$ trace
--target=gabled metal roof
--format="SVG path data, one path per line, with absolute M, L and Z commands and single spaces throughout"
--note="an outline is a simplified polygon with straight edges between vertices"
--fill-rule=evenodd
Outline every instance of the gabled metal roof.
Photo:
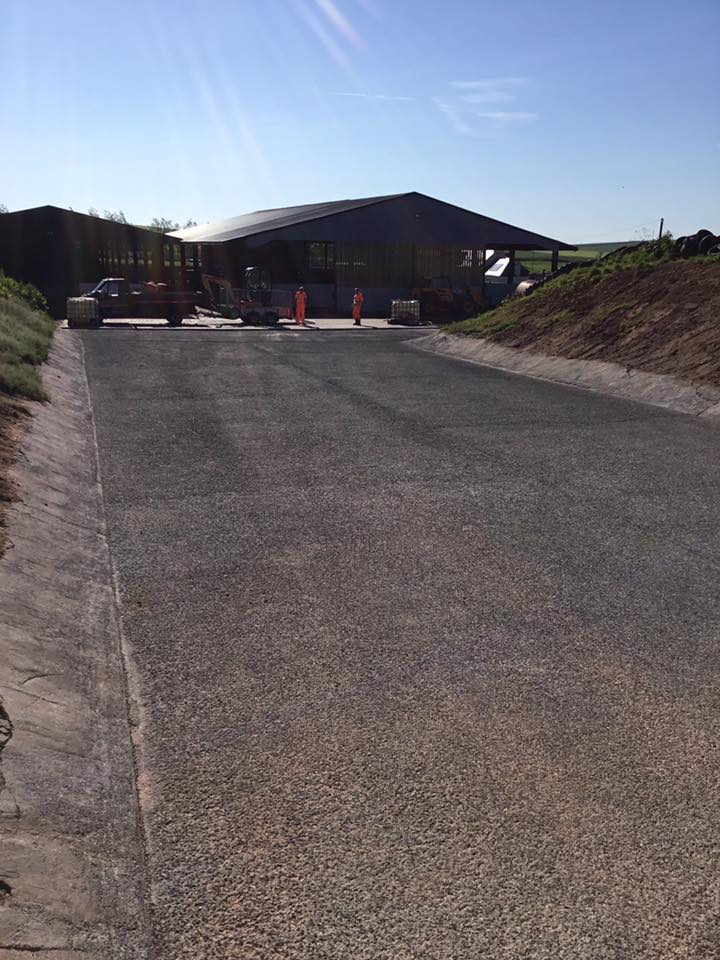
M 351 211 L 387 200 L 398 198 L 407 194 L 398 194 L 359 199 L 351 199 L 264 210 L 177 231 L 169 235 L 190 243 L 218 243 L 230 240 L 239 239 L 340 213 Z
M 47 204 L 40 206 L 0 213 L 0 218 L 5 218 L 2 223 L 26 220 L 31 222 L 40 218 L 50 218 L 55 222 L 73 223 L 90 228 L 94 227 L 129 232 L 140 232 L 165 239 L 169 238 L 176 243 L 178 238 L 168 234 L 163 234 L 149 226 L 137 224 L 126 221 L 111 220 L 105 217 Z
M 217 244 L 230 241 L 253 238 L 255 244 L 268 242 L 277 231 L 288 230 L 288 239 L 369 243 L 382 241 L 427 244 L 485 245 L 498 249 L 513 249 L 575 250 L 572 246 L 413 191 L 399 194 L 264 210 L 196 227 L 176 231 L 169 235 L 188 243 Z

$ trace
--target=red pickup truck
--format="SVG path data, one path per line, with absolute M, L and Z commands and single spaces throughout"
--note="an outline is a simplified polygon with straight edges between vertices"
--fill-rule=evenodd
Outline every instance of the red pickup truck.
M 171 290 L 165 284 L 145 283 L 133 286 L 125 278 L 106 278 L 99 282 L 89 295 L 67 299 L 66 312 L 68 326 L 72 328 L 83 326 L 99 327 L 107 318 L 149 318 L 166 319 L 171 326 L 181 326 L 184 317 L 193 314 L 203 295 L 190 291 Z

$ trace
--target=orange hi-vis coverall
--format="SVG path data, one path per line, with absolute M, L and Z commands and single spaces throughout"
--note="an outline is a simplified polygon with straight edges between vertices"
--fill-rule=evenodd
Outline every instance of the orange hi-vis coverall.
M 362 305 L 364 300 L 362 292 L 358 291 L 353 295 L 353 301 L 352 314 L 354 322 L 359 325 L 361 320 Z
M 295 319 L 297 324 L 304 325 L 305 321 L 307 294 L 304 290 L 298 290 L 295 295 Z

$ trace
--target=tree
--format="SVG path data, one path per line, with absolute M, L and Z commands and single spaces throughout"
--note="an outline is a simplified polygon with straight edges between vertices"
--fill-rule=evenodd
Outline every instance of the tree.
M 169 233 L 180 229 L 180 223 L 163 217 L 155 217 L 150 224 L 150 229 L 163 233 Z M 183 229 L 196 226 L 198 225 L 194 220 L 189 219 L 181 225 Z
M 148 228 L 163 234 L 172 232 L 180 229 L 180 223 L 164 217 L 156 217 L 151 222 Z M 116 212 L 105 210 L 103 214 L 104 219 L 124 224 L 130 223 L 121 209 Z M 197 226 L 196 220 L 189 219 L 183 224 L 183 228 L 187 228 Z M 87 212 L 89 216 L 100 217 L 98 210 L 94 207 L 90 207 Z M 0 212 L 2 212 L 2 208 L 0 204 Z
M 0 203 L 0 214 L 8 213 L 9 209 L 4 203 Z
M 111 221 L 125 224 L 129 223 L 123 211 L 119 210 L 116 212 L 105 210 L 104 213 L 104 218 Z
M 150 224 L 150 228 L 161 233 L 168 233 L 179 229 L 179 223 L 175 222 L 163 217 L 155 217 Z

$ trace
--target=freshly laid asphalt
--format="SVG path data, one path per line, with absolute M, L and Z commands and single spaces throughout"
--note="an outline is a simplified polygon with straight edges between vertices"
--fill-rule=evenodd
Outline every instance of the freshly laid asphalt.
M 156 330 L 67 333 L 82 336 L 95 413 L 111 545 L 119 579 L 124 625 L 142 703 L 140 774 L 157 960 L 346 960 L 717 958 L 720 953 L 720 727 L 718 707 L 720 432 L 682 415 L 458 362 L 414 350 L 410 331 L 233 332 Z

